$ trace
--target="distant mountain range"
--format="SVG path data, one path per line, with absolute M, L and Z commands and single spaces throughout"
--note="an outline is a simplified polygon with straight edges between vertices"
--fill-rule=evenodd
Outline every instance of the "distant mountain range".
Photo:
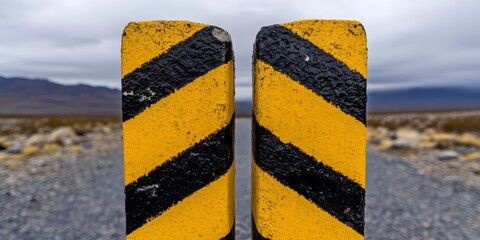
M 470 110 L 480 110 L 480 89 L 476 88 L 468 89 L 469 88 L 446 87 L 425 87 L 421 88 L 417 88 L 393 90 L 374 90 L 368 91 L 367 112 L 372 113 L 405 112 L 432 111 Z M 252 105 L 250 101 L 241 100 L 236 102 L 236 111 L 237 115 L 247 116 L 251 115 L 252 109 Z
M 396 90 L 384 90 L 368 91 L 368 112 L 372 113 L 387 112 L 400 112 L 423 111 L 438 111 L 461 110 L 480 110 L 480 88 L 442 87 L 424 87 L 422 88 L 415 88 Z
M 44 114 L 67 115 L 71 114 L 94 115 L 117 115 L 121 114 L 121 94 L 120 90 L 103 87 L 95 87 L 83 84 L 68 86 L 59 84 L 46 80 L 35 80 L 23 78 L 10 78 L 0 77 L 0 114 Z
M 0 77 L 0 114 L 68 114 L 101 115 L 121 115 L 121 90 L 102 87 L 95 87 L 83 84 L 67 86 L 59 84 L 46 80 L 35 80 L 23 78 L 10 78 Z M 377 90 L 368 92 L 368 113 L 391 112 L 430 111 L 465 110 L 480 110 L 480 89 L 475 89 L 447 87 L 418 88 L 394 90 Z M 241 116 L 250 116 L 252 111 L 252 101 L 237 99 L 236 104 L 236 115 Z

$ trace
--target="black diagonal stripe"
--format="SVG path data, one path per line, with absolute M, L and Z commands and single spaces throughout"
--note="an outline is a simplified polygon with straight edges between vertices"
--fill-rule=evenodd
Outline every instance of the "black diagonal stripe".
M 279 25 L 272 25 L 261 29 L 257 36 L 255 46 L 254 59 L 261 59 L 270 65 L 276 70 L 282 72 L 324 98 L 328 101 L 365 124 L 366 90 L 366 79 L 360 74 L 350 69 L 344 64 L 332 56 L 308 41 L 295 34 L 288 29 Z
M 219 240 L 235 240 L 235 224 L 234 224 L 231 229 L 229 233 L 224 237 Z
M 252 240 L 270 240 L 270 239 L 263 236 L 261 234 L 258 230 L 252 214 L 251 217 L 252 215 L 251 225 L 252 223 L 251 235 L 252 233 Z
M 312 157 L 306 154 L 293 145 L 284 143 L 267 129 L 254 122 L 254 132 L 253 136 L 254 156 L 256 164 L 264 171 L 271 175 L 284 185 L 289 187 L 314 203 L 359 233 L 363 235 L 364 227 L 365 190 L 358 184 L 327 166 L 317 161 Z
M 216 27 L 210 26 L 202 29 L 186 40 L 174 46 L 167 52 L 150 60 L 139 68 L 128 74 L 122 80 L 122 99 L 123 121 L 131 119 L 151 105 L 208 72 L 213 69 L 233 59 L 232 43 L 229 41 L 222 42 L 213 35 L 213 31 Z
M 192 147 L 186 150 L 176 157 L 159 166 L 146 175 L 141 177 L 134 182 L 129 184 L 125 188 L 125 194 L 127 234 L 144 225 L 148 219 L 159 215 L 169 208 L 198 190 L 206 186 L 226 173 L 232 164 L 233 160 L 233 145 L 234 117 L 228 126 L 206 138 Z M 204 214 L 208 215 L 208 211 Z

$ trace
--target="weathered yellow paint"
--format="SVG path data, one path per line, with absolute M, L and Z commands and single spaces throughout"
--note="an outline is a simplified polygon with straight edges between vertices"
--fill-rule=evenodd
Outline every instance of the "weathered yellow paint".
M 125 185 L 129 184 L 178 154 L 202 140 L 209 135 L 227 126 L 234 113 L 234 103 L 233 60 L 214 69 L 181 88 L 174 93 L 162 99 L 148 108 L 142 113 L 123 123 L 124 145 Z
M 304 20 L 300 21 L 292 22 L 281 24 L 281 25 L 289 29 L 296 34 L 309 41 L 345 64 L 351 69 L 361 74 L 365 79 L 367 76 L 367 44 L 365 31 L 360 22 L 348 20 Z
M 166 52 L 173 46 L 185 40 L 190 37 L 198 31 L 207 26 L 208 25 L 186 21 L 140 21 L 129 23 L 124 30 L 122 41 L 122 46 L 121 50 L 122 58 L 122 78 L 146 62 Z
M 227 235 L 233 227 L 234 221 L 234 212 L 235 208 L 234 201 L 234 181 L 235 169 L 233 163 L 228 172 L 220 178 L 181 201 L 158 217 L 154 218 L 140 228 L 127 235 L 127 240 L 145 240 L 168 239 L 219 239 Z
M 356 182 L 365 188 L 366 170 L 366 128 L 360 121 L 345 113 L 339 108 L 329 103 L 312 91 L 280 72 L 274 70 L 271 66 L 260 60 L 256 61 L 255 71 L 257 79 L 254 84 L 255 93 L 254 98 L 256 118 L 259 124 L 267 128 L 285 143 L 291 143 L 306 153 Z
M 272 240 L 285 239 L 306 239 L 313 240 L 317 239 L 362 240 L 364 237 L 355 231 L 291 189 L 281 184 L 271 176 L 260 169 L 253 161 L 252 164 L 252 179 L 254 187 L 252 190 L 252 210 L 253 216 L 257 229 L 261 235 Z

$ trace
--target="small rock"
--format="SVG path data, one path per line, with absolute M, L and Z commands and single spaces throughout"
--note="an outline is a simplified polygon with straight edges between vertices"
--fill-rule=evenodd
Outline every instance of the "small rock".
M 59 144 L 54 143 L 50 143 L 45 145 L 44 145 L 42 149 L 42 152 L 53 152 L 58 150 L 61 149 L 61 146 L 57 145 Z
M 104 133 L 108 133 L 106 134 L 111 133 L 111 129 L 108 127 L 104 127 L 100 130 Z
M 25 146 L 27 147 L 31 146 L 35 146 L 40 147 L 44 145 L 46 141 L 47 140 L 45 135 L 39 134 L 35 134 L 31 136 L 25 141 Z
M 428 128 L 424 130 L 423 133 L 425 135 L 431 135 L 436 133 L 436 130 L 433 128 Z
M 382 140 L 378 138 L 369 138 L 369 143 L 376 145 L 377 145 L 381 144 Z
M 13 144 L 9 147 L 6 150 L 7 153 L 14 154 L 18 154 L 22 152 L 22 150 L 23 146 L 19 143 L 15 143 Z
M 381 127 L 377 127 L 379 128 L 368 128 L 368 131 L 367 135 L 370 134 L 376 137 L 380 137 L 383 138 L 388 137 L 389 131 L 387 128 Z
M 397 138 L 402 139 L 404 139 L 412 141 L 419 141 L 421 136 L 419 132 L 415 130 L 411 129 L 403 128 L 397 130 L 396 133 Z
M 400 150 L 404 150 L 413 148 L 413 144 L 409 141 L 405 139 L 397 139 L 392 142 L 391 149 Z
M 378 127 L 376 130 L 383 135 L 386 136 L 389 134 L 390 130 L 385 127 Z
M 457 159 L 459 158 L 459 154 L 455 151 L 449 150 L 445 150 L 447 151 L 442 151 L 438 153 L 438 159 L 441 160 L 450 160 Z
M 382 139 L 378 145 L 380 149 L 389 149 L 392 145 L 392 143 L 393 145 L 392 140 L 388 139 Z
M 380 145 L 384 139 L 388 139 L 389 137 L 389 130 L 383 127 L 378 127 L 380 128 L 368 128 L 367 135 L 368 142 L 375 145 Z
M 423 227 L 423 228 L 428 229 L 426 228 L 430 228 L 431 224 L 427 221 L 423 221 L 425 220 L 421 221 L 421 223 Z
M 51 132 L 47 139 L 47 142 L 52 143 L 56 143 L 64 145 L 73 145 L 77 136 L 74 130 L 70 127 L 61 127 Z
M 28 156 L 32 156 L 37 154 L 40 153 L 40 148 L 36 146 L 27 146 L 23 148 L 21 152 L 23 154 L 21 155 Z

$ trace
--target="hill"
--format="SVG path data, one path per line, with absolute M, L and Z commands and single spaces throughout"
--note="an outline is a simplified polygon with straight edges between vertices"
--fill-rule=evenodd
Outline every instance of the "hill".
M 0 114 L 58 114 L 67 115 L 71 114 L 94 115 L 121 115 L 121 90 L 102 87 L 95 87 L 83 84 L 67 86 L 46 80 L 35 80 L 24 78 L 10 78 L 0 77 Z M 416 88 L 392 90 L 368 90 L 368 113 L 431 111 L 467 110 L 480 109 L 480 89 L 472 88 L 473 89 L 454 87 L 427 87 L 422 88 Z M 236 99 L 236 116 L 251 116 L 251 99 Z
M 435 87 L 425 88 L 418 88 L 391 90 L 368 90 L 368 96 L 367 113 L 409 112 L 441 111 L 462 110 L 480 110 L 480 89 L 475 89 L 448 87 Z M 237 116 L 250 116 L 252 111 L 252 106 L 251 101 L 244 99 L 237 99 L 236 104 L 236 112 Z
M 480 109 L 480 89 L 476 88 L 444 87 L 433 87 L 415 88 L 395 90 L 384 90 L 368 91 L 368 113 L 393 112 L 404 112 L 427 111 L 438 111 L 461 110 L 476 110 Z
M 121 114 L 121 94 L 120 90 L 103 87 L 95 87 L 83 84 L 68 86 L 59 84 L 46 80 L 34 80 L 20 77 L 10 78 L 0 77 L 0 114 L 63 114 L 102 115 L 117 115 Z

